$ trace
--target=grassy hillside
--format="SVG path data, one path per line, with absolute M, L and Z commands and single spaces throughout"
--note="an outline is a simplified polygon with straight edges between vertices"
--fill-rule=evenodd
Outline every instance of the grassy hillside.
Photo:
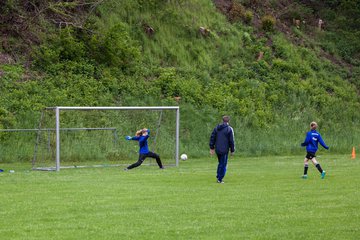
M 348 26 L 343 17 L 360 12 L 356 7 L 346 5 L 346 1 L 337 1 L 319 6 L 310 1 L 219 1 L 199 0 L 193 1 L 173 0 L 143 1 L 110 0 L 89 3 L 85 1 L 69 4 L 56 4 L 51 1 L 39 1 L 37 6 L 24 11 L 22 3 L 32 1 L 8 1 L 0 11 L 5 14 L 1 23 L 3 34 L 2 39 L 0 74 L 0 128 L 33 128 L 37 125 L 38 113 L 43 107 L 61 105 L 91 106 L 162 105 L 181 105 L 181 149 L 195 156 L 206 154 L 210 131 L 219 120 L 222 114 L 230 114 L 236 132 L 238 153 L 247 155 L 299 153 L 304 150 L 299 147 L 310 121 L 317 120 L 320 125 L 320 130 L 333 152 L 350 152 L 351 147 L 360 143 L 359 130 L 360 113 L 359 84 L 360 69 L 358 51 L 358 25 Z M 26 16 L 32 11 L 38 14 L 38 19 L 29 23 L 27 29 L 37 29 L 36 38 L 19 31 L 15 34 L 9 26 L 14 16 Z M 320 17 L 324 18 L 327 27 L 319 31 L 314 23 Z M 297 26 L 293 24 L 293 19 L 300 19 L 309 24 Z M 339 12 L 338 19 L 334 17 L 335 10 Z M 350 47 L 345 44 L 346 40 L 353 43 Z M 11 42 L 19 48 L 8 47 Z M 20 40 L 27 36 L 27 41 Z M 20 57 L 25 52 L 27 57 Z

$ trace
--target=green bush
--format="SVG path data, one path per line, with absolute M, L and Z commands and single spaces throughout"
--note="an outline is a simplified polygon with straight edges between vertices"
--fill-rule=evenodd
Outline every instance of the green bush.
M 14 114 L 10 113 L 9 111 L 2 107 L 0 107 L 0 129 L 11 128 L 15 125 L 15 118 Z
M 276 23 L 276 19 L 272 16 L 270 15 L 266 15 L 261 18 L 262 28 L 266 31 L 270 32 L 273 31 Z
M 103 2 L 84 29 L 67 28 L 50 32 L 34 53 L 34 69 L 19 65 L 0 65 L 0 109 L 3 113 L 0 117 L 1 127 L 34 126 L 36 122 L 27 111 L 37 111 L 46 106 L 67 105 L 118 105 L 181 105 L 181 141 L 190 147 L 187 152 L 199 156 L 205 152 L 204 142 L 208 142 L 209 133 L 224 113 L 234 116 L 232 123 L 240 137 L 243 154 L 276 154 L 297 151 L 295 147 L 289 147 L 289 142 L 298 142 L 298 132 L 308 128 L 308 123 L 313 120 L 322 122 L 334 140 L 338 136 L 345 139 L 343 143 L 338 143 L 336 151 L 344 151 L 351 140 L 357 141 L 359 116 L 359 67 L 354 65 L 351 72 L 346 68 L 347 64 L 337 66 L 324 58 L 324 50 L 331 51 L 334 62 L 348 58 L 348 63 L 357 64 L 358 34 L 341 33 L 328 30 L 317 33 L 318 39 L 310 38 L 303 29 L 297 30 L 294 35 L 303 47 L 292 44 L 284 34 L 259 32 L 249 25 L 242 24 L 240 20 L 246 21 L 247 12 L 242 5 L 249 7 L 258 13 L 265 9 L 258 9 L 253 6 L 261 7 L 264 1 L 235 1 L 232 14 L 235 21 L 230 24 L 225 17 L 215 9 L 213 4 L 206 0 L 192 1 L 143 1 L 112 0 Z M 265 31 L 272 31 L 276 24 L 274 17 L 267 15 L 262 20 Z M 199 37 L 198 30 L 200 26 L 206 26 L 211 30 L 208 38 Z M 157 32 L 149 38 L 144 31 L 144 24 L 150 24 Z M 353 133 L 346 137 L 338 129 Z M 258 60 L 259 52 L 264 52 L 263 58 Z M 182 97 L 178 102 L 173 97 Z
M 228 12 L 230 22 L 234 22 L 233 23 L 242 19 L 244 15 L 245 11 L 245 8 L 241 4 L 236 1 L 232 1 L 232 5 L 230 9 L 229 14 Z
M 289 8 L 282 10 L 284 11 L 281 16 L 281 20 L 282 19 L 286 21 L 291 22 L 295 19 L 298 20 L 305 20 L 311 19 L 313 18 L 314 10 L 304 4 L 298 3 L 293 3 Z
M 33 57 L 35 66 L 39 67 L 41 69 L 45 70 L 53 64 L 59 63 L 61 61 L 78 61 L 82 60 L 85 56 L 86 51 L 85 48 L 85 44 L 82 40 L 77 38 L 74 31 L 71 27 L 66 27 L 68 28 L 61 29 L 57 35 L 50 35 L 46 42 L 38 47 L 34 53 Z
M 127 29 L 125 24 L 119 23 L 109 29 L 109 30 L 103 38 L 100 36 L 96 36 L 101 40 L 96 40 L 93 38 L 92 46 L 94 51 L 96 51 L 95 55 L 98 62 L 102 64 L 106 64 L 107 66 L 116 67 L 120 68 L 124 70 L 130 68 L 139 61 L 140 57 L 140 48 L 134 40 L 130 36 Z
M 242 17 L 242 19 L 243 19 L 245 23 L 250 24 L 252 22 L 254 15 L 252 11 L 250 10 L 246 10 Z

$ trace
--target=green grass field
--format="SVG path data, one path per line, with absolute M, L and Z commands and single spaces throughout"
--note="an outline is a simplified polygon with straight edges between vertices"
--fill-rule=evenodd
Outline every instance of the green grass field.
M 173 167 L 161 170 L 154 166 L 145 166 L 126 172 L 119 168 L 94 168 L 61 170 L 60 172 L 41 172 L 28 170 L 30 166 L 3 163 L 0 167 L 6 171 L 0 174 L 0 204 L 0 239 L 171 239 L 360 239 L 360 160 L 341 155 L 324 155 L 318 159 L 328 174 L 323 181 L 314 166 L 309 167 L 309 180 L 300 179 L 303 169 L 303 156 L 246 158 L 230 158 L 225 184 L 217 184 L 215 179 L 216 161 L 215 157 L 200 159 L 191 159 L 185 162 L 181 162 L 179 168 Z M 9 173 L 9 169 L 14 169 L 16 173 Z

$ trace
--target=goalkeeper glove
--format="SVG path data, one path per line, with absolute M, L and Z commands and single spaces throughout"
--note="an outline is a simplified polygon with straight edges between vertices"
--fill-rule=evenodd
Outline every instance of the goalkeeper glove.
M 125 136 L 126 140 L 131 140 L 133 138 L 130 136 L 126 136 L 126 138 Z

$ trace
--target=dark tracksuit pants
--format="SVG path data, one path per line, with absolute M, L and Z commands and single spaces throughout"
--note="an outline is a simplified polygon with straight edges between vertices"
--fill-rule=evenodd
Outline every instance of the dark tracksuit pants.
M 217 153 L 218 160 L 217 177 L 217 179 L 221 182 L 224 177 L 226 173 L 226 169 L 228 160 L 228 153 L 224 154 L 219 154 Z

